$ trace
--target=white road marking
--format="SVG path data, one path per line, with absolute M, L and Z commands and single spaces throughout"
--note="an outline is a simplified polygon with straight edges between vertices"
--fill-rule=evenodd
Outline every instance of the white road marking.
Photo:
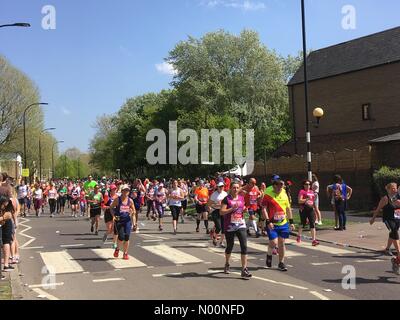
M 85 244 L 71 244 L 67 245 L 60 245 L 61 248 L 77 247 L 85 246 Z
M 116 281 L 123 281 L 126 279 L 122 278 L 110 278 L 108 279 L 97 279 L 91 280 L 95 283 L 111 282 Z
M 357 260 L 354 262 L 359 263 L 363 263 L 378 262 L 383 262 L 386 260 L 374 259 L 368 259 L 366 260 Z
M 19 249 L 28 250 L 33 250 L 40 249 L 44 249 L 44 247 L 43 246 L 40 246 L 36 247 L 24 247 Z
M 64 284 L 64 282 L 60 282 L 62 283 L 57 283 L 45 284 L 31 285 L 27 286 L 32 289 L 37 288 L 43 288 L 45 289 L 49 287 L 56 286 L 63 286 Z
M 19 225 L 25 227 L 25 229 L 19 232 L 20 235 L 25 237 L 29 239 L 31 239 L 25 243 L 21 246 L 20 245 L 20 249 L 22 249 L 26 247 L 36 240 L 36 238 L 25 234 L 25 232 L 26 232 L 33 228 L 31 227 L 23 224 L 26 222 L 30 222 L 30 220 L 28 219 L 21 218 L 21 221 L 23 221 L 19 223 Z
M 254 276 L 253 275 L 252 279 L 255 279 L 271 283 L 284 286 L 290 287 L 302 290 L 308 290 L 308 288 L 301 286 L 296 285 L 288 283 L 282 282 L 277 281 L 265 278 Z M 240 276 L 242 274 L 238 272 L 231 272 L 231 274 L 235 274 Z
M 342 263 L 338 262 L 334 261 L 336 262 L 332 262 L 316 263 L 311 263 L 311 265 L 316 266 L 320 266 L 331 265 L 340 264 Z
M 209 248 L 202 248 L 205 250 L 209 252 L 215 253 L 219 255 L 225 256 L 225 249 L 221 248 L 211 247 Z M 232 253 L 231 255 L 231 259 L 235 261 L 240 261 L 241 259 L 241 254 L 237 253 Z M 247 259 L 250 260 L 255 260 L 256 258 L 252 256 L 248 256 Z
M 56 274 L 73 273 L 84 272 L 83 268 L 75 261 L 72 256 L 65 251 L 60 251 L 56 252 L 41 252 L 40 254 L 45 264 L 50 271 Z
M 266 253 L 268 249 L 268 244 L 263 245 L 256 243 L 255 243 L 249 241 L 247 245 L 250 248 Z M 290 250 L 285 249 L 285 257 L 296 257 L 305 256 L 305 254 L 299 252 L 295 252 Z
M 334 247 L 324 246 L 325 245 L 312 246 L 311 242 L 304 241 L 299 244 L 295 240 L 287 239 L 286 242 L 287 244 L 302 248 L 310 249 L 311 250 L 318 251 L 334 255 L 347 254 L 355 254 L 352 251 Z
M 310 291 L 311 294 L 315 296 L 321 300 L 330 300 L 329 298 L 315 291 Z
M 124 260 L 120 258 L 115 258 L 113 257 L 114 249 L 109 249 L 105 248 L 103 249 L 91 249 L 93 252 L 103 259 L 108 263 L 114 267 L 114 268 L 119 269 L 135 268 L 146 267 L 147 265 L 142 262 L 131 256 L 129 256 L 129 260 Z
M 143 240 L 144 243 L 159 242 L 163 241 L 161 240 L 163 239 L 156 239 L 154 240 Z
M 154 274 L 151 276 L 156 278 L 158 277 L 173 276 L 182 275 L 182 273 L 170 273 L 166 274 Z
M 141 234 L 141 236 L 153 238 L 165 240 L 167 240 L 170 238 L 160 237 L 162 236 L 157 236 L 145 234 Z
M 181 251 L 174 248 L 172 248 L 166 245 L 156 245 L 154 246 L 142 246 L 142 248 L 169 261 L 173 262 L 175 264 L 179 264 L 200 263 L 204 261 L 193 256 Z
M 52 295 L 51 295 L 44 291 L 38 288 L 32 290 L 38 294 L 40 295 L 38 296 L 42 296 L 48 299 L 49 300 L 61 300 L 56 297 Z

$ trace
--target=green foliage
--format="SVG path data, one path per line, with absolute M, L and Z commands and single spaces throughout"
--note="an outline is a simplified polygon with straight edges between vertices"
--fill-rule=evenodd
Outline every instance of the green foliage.
M 200 129 L 255 129 L 255 159 L 263 159 L 266 150 L 269 155 L 280 145 L 290 139 L 291 135 L 288 103 L 287 80 L 295 71 L 301 60 L 297 57 L 283 58 L 267 48 L 261 43 L 257 33 L 249 30 L 244 30 L 237 36 L 221 30 L 216 32 L 209 33 L 198 39 L 191 37 L 177 44 L 165 60 L 173 66 L 177 73 L 173 80 L 171 90 L 147 94 L 128 99 L 116 115 L 99 117 L 95 125 L 97 133 L 91 143 L 91 162 L 98 170 L 115 172 L 118 167 L 123 176 L 137 176 L 157 174 L 182 175 L 191 176 L 201 174 L 202 176 L 215 172 L 230 169 L 233 165 L 209 166 L 196 165 L 180 166 L 149 166 L 145 158 L 147 149 L 151 143 L 146 142 L 146 135 L 151 129 L 160 128 L 168 135 L 169 129 L 169 121 L 178 121 L 178 131 L 186 128 L 195 130 L 200 137 Z
M 400 185 L 400 169 L 397 168 L 395 169 L 387 167 L 383 167 L 376 171 L 373 175 L 374 186 L 381 196 L 382 196 L 387 193 L 386 192 L 385 186 L 390 183 L 394 182 Z

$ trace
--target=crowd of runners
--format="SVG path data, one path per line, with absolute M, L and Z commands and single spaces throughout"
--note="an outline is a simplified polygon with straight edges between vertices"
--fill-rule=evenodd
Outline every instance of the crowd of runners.
M 268 237 L 269 241 L 266 258 L 266 268 L 272 268 L 273 256 L 278 256 L 278 268 L 282 271 L 288 270 L 285 264 L 285 241 L 296 228 L 292 208 L 292 203 L 299 207 L 300 222 L 297 228 L 297 242 L 301 243 L 303 229 L 308 225 L 311 232 L 312 246 L 319 246 L 315 227 L 322 224 L 322 217 L 319 208 L 319 195 L 320 189 L 318 178 L 314 175 L 312 181 L 304 180 L 295 202 L 291 189 L 293 182 L 284 180 L 275 174 L 268 185 L 262 182 L 258 187 L 256 179 L 251 178 L 246 181 L 240 178 L 221 175 L 206 179 L 197 178 L 193 181 L 182 179 L 143 180 L 126 181 L 104 177 L 95 181 L 90 175 L 87 179 L 74 181 L 66 179 L 27 184 L 25 180 L 14 181 L 2 173 L 0 191 L 0 216 L 3 271 L 8 272 L 14 269 L 13 265 L 19 263 L 18 243 L 15 231 L 18 227 L 18 217 L 37 216 L 39 219 L 46 209 L 52 219 L 55 215 L 64 216 L 69 215 L 74 218 L 85 217 L 89 219 L 90 232 L 99 235 L 100 220 L 103 216 L 106 229 L 102 240 L 112 239 L 115 259 L 119 257 L 122 250 L 122 259 L 128 260 L 129 244 L 131 233 L 139 233 L 139 219 L 145 219 L 157 222 L 159 231 L 163 232 L 166 221 L 166 211 L 170 212 L 173 235 L 177 235 L 179 223 L 185 223 L 185 216 L 189 208 L 195 208 L 196 223 L 193 232 L 199 233 L 202 222 L 215 247 L 225 248 L 225 273 L 230 273 L 230 258 L 234 245 L 235 236 L 239 241 L 241 254 L 242 278 L 248 279 L 252 277 L 247 267 L 247 237 Z M 386 252 L 391 254 L 390 248 L 392 244 L 399 253 L 400 194 L 396 184 L 392 183 L 387 186 L 387 196 L 383 197 L 370 221 L 373 225 L 378 214 L 383 211 L 383 220 L 390 231 Z M 332 184 L 327 187 L 326 191 L 336 214 L 336 231 L 346 231 L 346 205 L 352 194 L 352 189 L 344 183 L 340 176 L 335 176 Z M 399 258 L 393 257 L 393 269 L 398 271 Z

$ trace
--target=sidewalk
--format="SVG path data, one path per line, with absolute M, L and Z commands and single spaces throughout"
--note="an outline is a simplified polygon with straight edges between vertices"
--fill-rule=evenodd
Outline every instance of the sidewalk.
M 346 231 L 324 230 L 319 230 L 317 233 L 318 240 L 342 246 L 369 250 L 374 251 L 381 251 L 385 249 L 388 238 L 388 231 L 385 225 L 381 221 L 377 221 L 373 226 L 366 222 L 358 223 L 354 223 L 348 224 Z
M 0 301 L 3 300 L 11 300 L 12 298 L 12 294 L 11 283 L 10 274 L 8 273 L 4 273 L 5 277 L 6 275 L 6 280 L 0 280 Z

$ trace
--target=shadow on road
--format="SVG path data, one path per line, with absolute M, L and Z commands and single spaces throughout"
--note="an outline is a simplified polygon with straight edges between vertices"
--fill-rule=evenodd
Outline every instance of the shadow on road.
M 398 277 L 396 276 L 387 277 L 383 276 L 379 276 L 378 279 L 370 279 L 357 277 L 356 280 L 356 284 L 390 284 L 399 285 L 400 283 L 399 281 L 392 281 L 389 279 L 398 279 Z M 344 279 L 324 279 L 326 280 L 321 280 L 328 283 L 341 284 L 343 280 Z M 393 273 L 388 271 L 387 271 L 387 273 Z

